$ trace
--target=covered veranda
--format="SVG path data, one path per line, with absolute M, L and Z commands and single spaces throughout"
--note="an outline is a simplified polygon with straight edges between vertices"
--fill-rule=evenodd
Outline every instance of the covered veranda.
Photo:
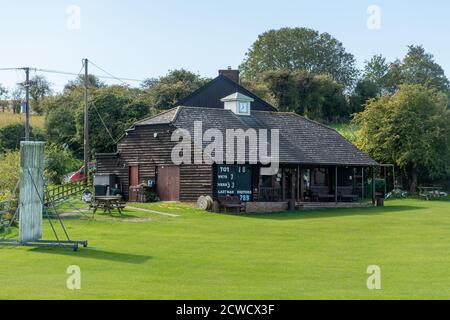
M 314 165 L 297 165 L 287 164 L 281 165 L 277 175 L 273 176 L 260 176 L 258 190 L 255 200 L 259 202 L 295 202 L 297 207 L 303 207 L 308 204 L 313 207 L 319 207 L 323 204 L 324 207 L 339 207 L 343 205 L 349 207 L 360 205 L 375 204 L 377 198 L 384 198 L 387 191 L 387 182 L 388 173 L 385 166 L 362 166 Z M 385 181 L 382 185 L 377 184 L 377 181 Z

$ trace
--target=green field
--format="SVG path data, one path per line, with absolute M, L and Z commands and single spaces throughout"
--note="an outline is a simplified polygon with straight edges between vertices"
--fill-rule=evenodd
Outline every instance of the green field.
M 59 249 L 0 248 L 0 299 L 403 299 L 450 299 L 450 201 L 393 200 L 388 202 L 385 208 L 349 209 L 246 216 L 220 215 L 201 212 L 187 205 L 168 203 L 141 206 L 168 213 L 176 213 L 179 217 L 170 217 L 127 209 L 127 217 L 114 219 L 101 215 L 94 221 L 84 218 L 66 220 L 73 238 L 90 240 L 90 248 L 75 252 Z M 76 292 L 66 289 L 66 270 L 69 265 L 78 265 L 81 269 L 82 288 Z M 367 269 L 371 264 L 380 266 L 382 273 L 382 291 L 367 290 Z
M 13 124 L 21 123 L 25 123 L 25 115 L 23 114 L 15 114 L 7 112 L 0 112 L 0 128 Z M 45 118 L 42 116 L 31 116 L 30 123 L 31 127 L 42 128 L 44 128 Z

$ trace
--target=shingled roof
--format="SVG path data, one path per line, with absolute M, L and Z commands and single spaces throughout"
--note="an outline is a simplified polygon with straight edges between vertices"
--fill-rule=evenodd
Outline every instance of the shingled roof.
M 194 122 L 201 121 L 203 125 L 203 130 L 218 129 L 224 133 L 228 129 L 241 129 L 245 130 L 252 129 L 265 129 L 269 130 L 278 129 L 280 133 L 280 163 L 293 164 L 363 166 L 374 166 L 378 163 L 357 148 L 335 130 L 326 126 L 293 113 L 258 111 L 253 110 L 251 116 L 239 116 L 229 110 L 212 108 L 189 107 L 181 106 L 154 117 L 138 122 L 135 126 L 170 124 L 179 129 L 187 129 L 192 135 L 194 127 Z

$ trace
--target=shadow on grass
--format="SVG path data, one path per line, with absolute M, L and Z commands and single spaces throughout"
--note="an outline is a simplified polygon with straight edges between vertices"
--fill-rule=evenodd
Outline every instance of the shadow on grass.
M 113 211 L 111 215 L 102 211 L 98 211 L 95 215 L 91 212 L 79 213 L 80 212 L 64 213 L 62 217 L 64 221 L 65 220 L 87 220 L 96 221 L 121 220 L 125 222 L 130 220 L 142 218 L 129 211 L 122 211 L 122 215 L 117 211 Z
M 88 248 L 80 248 L 78 252 L 74 252 L 70 249 L 58 248 L 36 248 L 29 250 L 32 252 L 57 255 L 74 257 L 107 261 L 117 262 L 131 264 L 141 264 L 146 262 L 152 258 L 152 257 L 140 255 L 122 253 L 102 251 L 103 250 L 96 250 Z
M 415 210 L 420 210 L 427 209 L 424 207 L 409 206 L 403 205 L 401 206 L 391 206 L 380 208 L 381 207 L 367 208 L 354 208 L 320 209 L 308 211 L 303 211 L 287 212 L 267 214 L 255 214 L 243 215 L 244 218 L 259 219 L 282 220 L 317 219 L 354 216 L 369 216 L 405 212 Z

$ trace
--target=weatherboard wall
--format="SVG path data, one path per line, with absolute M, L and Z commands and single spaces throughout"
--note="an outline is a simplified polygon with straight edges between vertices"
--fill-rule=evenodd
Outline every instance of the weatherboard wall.
M 174 165 L 172 161 L 172 150 L 177 143 L 171 141 L 172 133 L 174 128 L 168 125 L 153 125 L 149 126 L 137 126 L 134 130 L 128 131 L 126 135 L 118 145 L 118 155 L 114 156 L 110 155 L 97 155 L 97 169 L 99 174 L 115 174 L 119 176 L 124 194 L 128 198 L 130 185 L 129 180 L 129 168 L 132 166 L 139 166 L 139 182 L 147 184 L 148 180 L 157 180 L 157 167 Z M 212 195 L 213 183 L 213 179 L 212 166 L 208 165 L 180 165 L 180 201 L 196 201 L 200 195 Z

